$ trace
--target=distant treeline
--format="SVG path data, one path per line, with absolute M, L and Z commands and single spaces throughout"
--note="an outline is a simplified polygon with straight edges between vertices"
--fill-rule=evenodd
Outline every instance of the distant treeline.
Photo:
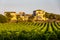
M 60 15 L 58 14 L 50 13 L 46 12 L 44 16 L 49 19 L 51 19 L 60 20 Z

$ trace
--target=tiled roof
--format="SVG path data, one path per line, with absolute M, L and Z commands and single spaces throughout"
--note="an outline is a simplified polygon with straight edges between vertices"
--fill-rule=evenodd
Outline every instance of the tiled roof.
M 13 11 L 9 12 L 3 12 L 6 13 L 17 13 L 15 12 L 11 12 Z

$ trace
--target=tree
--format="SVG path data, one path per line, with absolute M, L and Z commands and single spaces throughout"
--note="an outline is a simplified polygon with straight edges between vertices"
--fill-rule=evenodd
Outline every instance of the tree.
M 46 11 L 44 17 L 49 18 L 49 15 L 51 15 L 47 12 Z
M 60 15 L 56 15 L 56 20 L 60 20 Z
M 29 16 L 28 21 L 32 22 L 34 18 L 34 16 Z
M 1 14 L 0 15 L 0 23 L 4 23 L 7 22 L 7 18 Z

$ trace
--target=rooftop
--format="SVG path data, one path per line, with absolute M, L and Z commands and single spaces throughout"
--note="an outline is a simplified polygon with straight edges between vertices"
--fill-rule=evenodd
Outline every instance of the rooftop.
M 15 12 L 11 12 L 13 11 L 9 12 L 11 11 L 7 12 L 3 12 L 6 13 L 17 13 Z

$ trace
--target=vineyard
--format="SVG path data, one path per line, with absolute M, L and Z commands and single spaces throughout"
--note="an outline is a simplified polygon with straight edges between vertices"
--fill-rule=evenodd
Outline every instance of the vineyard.
M 27 22 L 22 22 L 18 23 L 0 23 L 0 40 L 52 40 L 50 39 L 55 40 L 60 40 L 60 23 L 56 22 L 47 22 L 41 23 Z

